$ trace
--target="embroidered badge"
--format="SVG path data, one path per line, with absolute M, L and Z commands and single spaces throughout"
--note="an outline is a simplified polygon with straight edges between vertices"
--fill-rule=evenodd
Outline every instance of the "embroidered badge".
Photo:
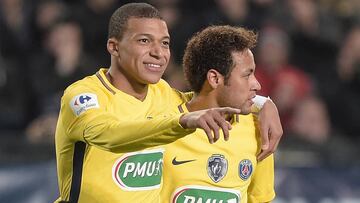
M 228 167 L 228 163 L 224 156 L 219 154 L 214 154 L 208 159 L 207 166 L 207 171 L 209 176 L 213 181 L 217 183 L 218 182 L 224 178 L 227 172 Z
M 82 115 L 81 114 L 84 112 L 89 109 L 95 108 L 99 108 L 99 104 L 96 95 L 92 93 L 83 93 L 74 97 L 70 102 L 70 106 L 76 116 Z
M 244 159 L 240 161 L 239 166 L 239 175 L 242 180 L 246 180 L 251 176 L 253 169 L 252 162 L 248 159 Z

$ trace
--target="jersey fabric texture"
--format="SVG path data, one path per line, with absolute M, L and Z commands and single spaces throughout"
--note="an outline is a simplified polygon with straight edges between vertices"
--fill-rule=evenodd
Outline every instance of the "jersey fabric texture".
M 183 129 L 179 123 L 180 113 L 174 113 L 173 108 L 185 101 L 186 95 L 173 90 L 165 81 L 161 80 L 158 84 L 149 85 L 146 97 L 143 102 L 117 89 L 105 77 L 107 69 L 100 69 L 97 73 L 74 83 L 65 90 L 61 103 L 61 108 L 55 136 L 57 161 L 57 166 L 60 197 L 56 202 L 90 202 L 94 203 L 101 202 L 159 202 L 159 196 L 162 178 L 162 168 L 164 148 L 160 145 L 172 142 L 194 131 Z
M 229 203 L 268 202 L 275 198 L 274 183 L 274 165 L 273 154 L 258 164 L 256 157 L 260 150 L 260 138 L 257 126 L 257 118 L 252 114 L 235 116 L 232 123 L 233 127 L 228 141 L 224 141 L 223 137 L 213 144 L 209 144 L 206 134 L 201 130 L 199 130 L 170 144 L 166 145 L 164 157 L 164 182 L 161 194 L 162 202 L 169 202 L 173 203 L 184 202 L 227 202 Z M 182 104 L 178 109 L 187 112 L 186 105 Z

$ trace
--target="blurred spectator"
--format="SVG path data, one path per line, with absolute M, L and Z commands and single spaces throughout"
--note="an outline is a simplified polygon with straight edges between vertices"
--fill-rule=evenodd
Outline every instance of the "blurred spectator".
M 324 12 L 328 13 L 329 16 L 333 16 L 337 18 L 341 23 L 342 24 L 338 25 L 342 30 L 347 32 L 352 25 L 360 22 L 360 15 L 358 11 L 360 10 L 360 1 L 356 0 L 320 0 L 319 3 L 320 9 Z
M 278 72 L 274 79 L 276 82 L 273 90 L 271 94 L 270 93 L 271 97 L 278 107 L 284 129 L 284 131 L 287 131 L 289 126 L 288 127 L 289 122 L 292 118 L 294 110 L 299 101 L 300 101 L 305 97 L 311 92 L 311 84 L 309 78 L 303 72 L 298 69 L 291 67 L 287 67 Z
M 60 106 L 60 98 L 65 88 L 75 81 L 80 79 L 86 75 L 94 73 L 98 68 L 86 54 L 82 48 L 83 39 L 79 24 L 70 21 L 68 22 L 61 22 L 52 27 L 48 34 L 47 39 L 43 42 L 45 52 L 39 53 L 32 58 L 31 67 L 31 80 L 33 91 L 33 93 L 37 99 L 36 105 L 37 109 L 40 114 L 27 128 L 27 134 L 31 141 L 53 141 L 53 137 L 55 130 L 57 115 Z
M 240 25 L 245 24 L 243 23 L 247 22 L 247 18 L 249 14 L 249 5 L 247 0 L 215 0 L 216 3 L 219 10 L 222 15 L 222 20 L 223 18 L 224 23 L 229 23 L 235 25 L 235 24 Z
M 110 19 L 111 15 L 116 8 L 118 8 L 117 1 L 113 0 L 84 0 L 72 9 L 74 9 L 73 14 L 75 18 L 80 24 L 82 30 L 84 34 L 84 48 L 92 57 L 98 61 L 98 64 L 105 66 L 109 66 L 110 62 L 108 58 L 106 47 L 107 40 L 108 26 L 108 20 Z
M 288 13 L 282 18 L 286 22 L 285 27 L 288 31 L 293 49 L 292 48 L 290 59 L 291 63 L 302 69 L 316 80 L 320 92 L 325 95 L 329 94 L 329 85 L 336 86 L 333 82 L 336 75 L 335 66 L 334 67 L 337 50 L 337 43 L 341 33 L 338 25 L 338 21 L 331 15 L 327 13 L 322 13 L 318 6 L 318 1 L 312 0 L 291 0 L 286 1 L 284 10 Z
M 0 3 L 0 51 L 4 58 L 12 59 L 25 56 L 31 45 L 31 39 L 30 20 L 30 13 L 31 5 L 27 5 L 28 1 L 18 0 L 1 0 Z
M 54 0 L 43 0 L 45 1 L 40 1 L 37 5 L 34 18 L 32 24 L 33 22 L 33 30 L 34 42 L 34 51 L 39 51 L 40 47 L 41 49 L 41 44 L 43 40 L 46 36 L 46 32 L 47 34 L 53 25 L 62 20 L 70 15 L 69 10 L 69 9 L 66 4 L 65 5 L 62 1 Z
M 341 80 L 348 83 L 355 83 L 350 85 L 360 90 L 360 23 L 359 26 L 356 26 L 352 29 L 351 29 L 346 38 L 340 51 L 338 58 L 338 64 L 337 71 Z
M 337 134 L 330 125 L 330 118 L 325 103 L 319 98 L 315 96 L 310 96 L 300 102 L 296 107 L 291 123 L 291 129 L 280 145 L 280 154 L 283 153 L 279 162 L 286 166 L 307 167 L 332 166 L 333 167 L 345 167 L 359 163 L 360 162 L 353 159 L 359 152 L 356 147 L 348 138 Z
M 297 102 L 306 96 L 312 90 L 312 85 L 308 76 L 301 70 L 289 63 L 288 59 L 290 47 L 289 43 L 289 39 L 286 33 L 278 27 L 274 25 L 268 26 L 263 28 L 260 32 L 259 42 L 257 52 L 257 61 L 258 59 L 257 69 L 255 73 L 257 78 L 262 86 L 262 88 L 259 92 L 260 95 L 270 95 L 273 100 L 277 105 L 281 118 L 281 119 L 285 133 L 288 128 L 288 122 L 291 117 L 292 112 Z
M 337 68 L 338 78 L 341 80 L 338 84 L 338 88 L 333 90 L 334 94 L 332 98 L 329 101 L 332 116 L 335 118 L 333 123 L 337 125 L 337 127 L 342 129 L 345 133 L 350 135 L 359 139 L 360 125 L 360 78 L 360 26 L 356 26 L 350 30 L 343 43 L 337 58 Z
M 201 1 L 191 2 L 190 8 L 186 6 L 188 6 L 186 1 L 174 0 L 149 0 L 149 4 L 150 3 L 156 7 L 160 12 L 163 18 L 167 24 L 169 33 L 171 37 L 171 41 L 170 45 L 171 51 L 171 57 L 175 66 L 178 67 L 182 71 L 180 64 L 182 64 L 182 58 L 185 47 L 188 40 L 192 35 L 194 33 L 200 30 L 202 21 L 200 16 L 197 20 L 194 20 L 194 12 L 192 9 L 194 8 L 194 4 L 201 4 Z M 201 7 L 205 10 L 206 6 Z M 199 17 L 201 14 L 197 13 Z M 198 10 L 194 11 L 198 12 Z
M 11 133 L 11 130 L 19 133 L 24 126 L 26 121 L 27 113 L 27 98 L 25 86 L 24 82 L 24 78 L 19 65 L 13 61 L 6 61 L 0 56 L 0 118 L 0 134 L 5 134 L 6 131 L 9 131 L 6 133 Z
M 20 134 L 27 121 L 28 114 L 29 102 L 27 93 L 26 78 L 27 72 L 26 61 L 28 56 L 26 52 L 30 50 L 31 42 L 30 28 L 28 24 L 31 6 L 26 4 L 26 2 L 22 0 L 2 0 L 0 3 L 0 132 L 1 135 L 12 134 Z

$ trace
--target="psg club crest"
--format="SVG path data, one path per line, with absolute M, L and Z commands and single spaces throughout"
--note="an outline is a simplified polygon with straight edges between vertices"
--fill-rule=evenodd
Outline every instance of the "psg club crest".
M 246 180 L 251 176 L 253 169 L 252 162 L 248 159 L 244 159 L 240 161 L 239 166 L 239 175 L 241 179 L 245 181 Z
M 216 183 L 223 179 L 225 176 L 227 172 L 228 168 L 228 163 L 224 156 L 219 154 L 214 154 L 208 159 L 207 166 L 207 171 L 210 178 Z

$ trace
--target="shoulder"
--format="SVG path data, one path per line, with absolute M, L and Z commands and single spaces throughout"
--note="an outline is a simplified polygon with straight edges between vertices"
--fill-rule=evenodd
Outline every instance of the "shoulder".
M 240 126 L 242 129 L 253 130 L 251 131 L 259 129 L 258 128 L 258 120 L 257 116 L 251 113 L 250 114 L 244 115 L 237 115 L 235 116 L 235 120 L 234 125 L 237 125 Z
M 160 96 L 163 98 L 167 98 L 174 101 L 179 101 L 180 103 L 178 104 L 180 104 L 187 101 L 187 97 L 188 98 L 186 94 L 178 90 L 171 87 L 165 80 L 161 79 L 158 83 L 150 85 L 151 90 L 154 94 L 156 96 Z
M 100 104 L 106 104 L 109 99 L 109 95 L 110 95 L 107 89 L 101 86 L 101 83 L 100 83 L 95 75 L 93 75 L 85 78 L 74 83 L 65 89 L 64 93 L 61 99 L 61 107 L 68 106 L 69 104 L 72 108 L 74 104 L 75 105 L 79 105 L 81 108 L 81 104 L 94 105 L 97 106 Z
M 84 92 L 89 91 L 93 93 L 102 93 L 103 91 L 101 87 L 100 87 L 96 78 L 93 74 L 92 76 L 85 77 L 85 78 L 78 81 L 77 81 L 66 88 L 64 92 L 64 96 L 73 96 L 80 93 Z

